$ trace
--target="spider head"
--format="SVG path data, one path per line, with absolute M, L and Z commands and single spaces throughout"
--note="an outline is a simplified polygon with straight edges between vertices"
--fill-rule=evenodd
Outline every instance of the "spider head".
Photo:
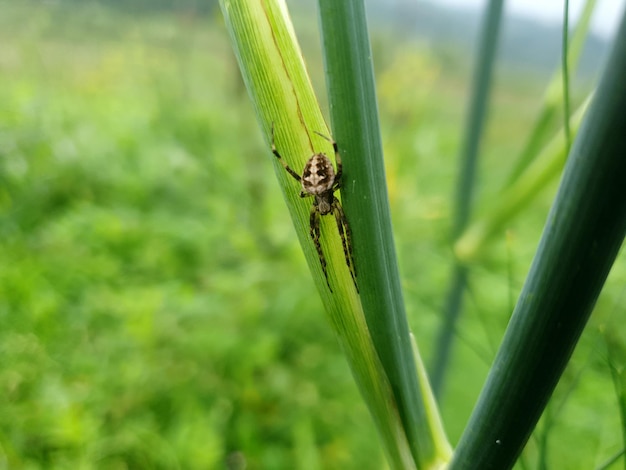
M 328 191 L 331 191 L 335 181 L 335 171 L 329 158 L 321 152 L 313 155 L 307 162 L 304 168 L 301 180 L 303 192 L 307 194 L 320 195 Z

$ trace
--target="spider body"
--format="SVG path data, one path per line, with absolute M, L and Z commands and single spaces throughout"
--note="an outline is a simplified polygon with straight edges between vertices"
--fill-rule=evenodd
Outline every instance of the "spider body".
M 318 207 L 320 215 L 325 215 L 331 212 L 334 195 L 334 191 L 333 187 L 336 179 L 336 174 L 330 160 L 326 155 L 319 153 L 312 156 L 307 162 L 304 168 L 301 180 L 303 197 L 307 195 L 313 195 L 315 198 L 314 204 Z
M 320 217 L 331 213 L 334 214 L 342 244 L 346 262 L 356 289 L 358 290 L 352 252 L 351 234 L 347 219 L 339 201 L 334 194 L 341 186 L 342 164 L 336 143 L 319 133 L 319 135 L 332 143 L 335 155 L 337 170 L 334 169 L 331 160 L 323 153 L 315 153 L 307 160 L 301 176 L 297 173 L 283 160 L 274 143 L 274 130 L 272 125 L 272 151 L 289 174 L 301 184 L 300 197 L 314 197 L 310 215 L 310 234 L 315 246 L 328 287 L 332 291 L 328 278 L 326 260 L 320 242 Z

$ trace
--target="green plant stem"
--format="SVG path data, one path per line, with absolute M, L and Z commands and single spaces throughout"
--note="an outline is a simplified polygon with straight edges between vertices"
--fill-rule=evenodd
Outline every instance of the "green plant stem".
M 616 468 L 614 465 L 617 462 L 625 455 L 626 451 L 625 449 L 622 449 L 616 453 L 605 461 L 596 467 L 595 470 L 608 470 Z
M 455 451 L 451 469 L 505 470 L 512 467 L 531 433 L 568 362 L 623 241 L 626 230 L 626 198 L 623 191 L 626 178 L 626 113 L 626 87 L 626 13 L 622 20 L 607 67 L 573 146 L 555 202 L 550 212 L 539 246 L 506 333 L 476 407 Z
M 322 151 L 332 158 L 334 154 L 332 145 L 316 132 L 330 136 L 309 80 L 284 1 L 280 0 L 220 0 L 220 4 L 245 84 L 268 143 L 267 152 L 259 156 L 267 159 L 268 164 L 273 164 L 302 248 L 331 324 L 345 353 L 356 381 L 375 422 L 392 469 L 415 469 L 414 463 L 392 389 L 373 344 L 360 300 L 347 267 L 336 223 L 333 217 L 323 217 L 321 222 L 322 246 L 327 262 L 331 291 L 322 272 L 320 260 L 310 236 L 310 221 L 311 200 L 299 197 L 300 185 L 281 165 L 270 149 L 272 126 L 276 146 L 285 161 L 293 168 L 302 169 L 309 156 Z M 350 211 L 346 210 L 348 218 L 352 221 Z
M 461 263 L 456 262 L 453 267 L 452 277 L 448 292 L 445 301 L 446 301 L 443 320 L 439 330 L 433 362 L 431 367 L 433 388 L 435 392 L 439 396 L 443 395 L 443 390 L 445 374 L 452 349 L 452 345 L 454 340 L 455 328 L 462 310 L 463 297 L 468 279 L 468 269 L 466 265 Z
M 460 171 L 456 188 L 455 209 L 452 231 L 452 241 L 456 240 L 464 230 L 468 222 L 473 198 L 479 149 L 487 114 L 488 100 L 501 21 L 503 0 L 490 0 L 481 35 L 480 48 L 473 81 L 473 88 L 466 123 L 466 129 L 461 152 Z M 455 263 L 445 304 L 444 319 L 437 340 L 432 365 L 432 384 L 435 394 L 440 397 L 443 393 L 444 379 L 453 339 L 453 332 L 463 306 L 463 293 L 467 280 L 467 269 Z
M 419 391 L 425 384 L 418 379 L 404 306 L 392 232 L 379 126 L 371 54 L 364 9 L 363 0 L 320 0 L 320 13 L 329 99 L 334 133 L 345 163 L 344 198 L 346 210 L 352 215 L 354 250 L 363 307 L 374 344 L 389 379 L 414 459 L 419 469 L 436 467 L 449 459 L 450 453 L 446 438 L 430 428 L 429 412 L 425 397 Z
M 604 333 L 604 338 L 606 346 L 608 364 L 613 382 L 615 395 L 620 414 L 621 425 L 621 434 L 623 446 L 622 453 L 617 455 L 623 454 L 626 447 L 626 340 L 626 335 L 623 328 L 619 328 L 609 329 L 608 327 Z M 610 460 L 604 465 L 599 468 L 609 468 Z
M 566 145 L 564 131 L 560 131 L 545 147 L 525 172 L 498 197 L 493 205 L 476 219 L 459 238 L 453 248 L 458 259 L 465 263 L 478 259 L 496 234 L 501 234 L 504 228 L 533 200 L 538 196 L 555 177 L 561 173 L 566 159 Z M 575 136 L 580 126 L 588 106 L 586 101 L 571 118 L 571 131 Z
M 516 181 L 537 156 L 553 128 L 565 96 L 563 85 L 565 79 L 563 75 L 564 70 L 561 66 L 552 78 L 546 90 L 540 111 L 533 127 L 520 154 L 517 158 L 512 170 L 504 185 L 504 189 Z M 575 70 L 579 61 L 584 43 L 588 33 L 591 19 L 597 0 L 586 0 L 584 7 L 570 41 L 568 37 L 567 56 L 566 60 L 568 70 Z M 569 116 L 569 112 L 565 115 Z
M 564 111 L 563 126 L 565 135 L 566 149 L 566 154 L 568 154 L 571 146 L 571 135 L 569 123 L 570 111 L 569 69 L 568 60 L 568 55 L 569 41 L 568 37 L 569 33 L 569 0 L 564 0 L 564 18 L 562 30 L 562 62 L 563 94 L 563 107 Z

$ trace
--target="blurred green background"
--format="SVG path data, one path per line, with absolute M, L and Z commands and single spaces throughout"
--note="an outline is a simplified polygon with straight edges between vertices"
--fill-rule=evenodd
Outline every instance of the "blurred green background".
M 99 3 L 2 1 L 0 10 L 0 469 L 192 469 L 215 468 L 380 469 L 385 465 L 375 430 L 329 327 L 301 253 L 272 170 L 271 154 L 262 139 L 215 3 L 189 2 L 170 9 L 169 2 Z M 391 208 L 410 325 L 428 362 L 437 332 L 452 258 L 448 238 L 456 162 L 470 80 L 471 59 L 448 44 L 432 44 L 382 27 L 373 29 L 373 43 Z M 465 314 L 460 325 L 442 411 L 452 443 L 458 439 L 483 382 L 531 260 L 557 181 L 495 243 L 488 257 L 474 267 Z M 548 454 L 555 468 L 591 468 L 620 447 L 620 426 L 601 333 L 623 315 L 624 259 L 622 255 L 550 409 Z M 547 74 L 501 67 L 496 80 L 490 124 L 484 140 L 478 211 L 500 189 L 541 102 Z M 324 103 L 323 69 L 312 6 L 296 5 L 294 20 L 317 93 Z M 532 440 L 524 459 L 533 469 L 541 445 Z

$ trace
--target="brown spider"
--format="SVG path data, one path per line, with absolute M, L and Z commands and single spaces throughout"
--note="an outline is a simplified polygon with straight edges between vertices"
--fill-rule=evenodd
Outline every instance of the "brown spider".
M 337 170 L 335 171 L 329 158 L 323 153 L 315 153 L 308 160 L 305 165 L 301 176 L 288 166 L 277 150 L 274 141 L 274 128 L 272 124 L 271 135 L 272 151 L 288 173 L 300 183 L 302 187 L 300 197 L 315 196 L 310 214 L 310 235 L 315 245 L 321 265 L 328 287 L 332 293 L 328 277 L 326 260 L 320 242 L 320 217 L 330 213 L 334 214 L 341 239 L 346 262 L 357 292 L 356 273 L 353 261 L 351 234 L 347 219 L 338 199 L 333 193 L 341 187 L 342 163 L 336 142 L 317 132 L 315 133 L 332 143 L 335 154 Z

